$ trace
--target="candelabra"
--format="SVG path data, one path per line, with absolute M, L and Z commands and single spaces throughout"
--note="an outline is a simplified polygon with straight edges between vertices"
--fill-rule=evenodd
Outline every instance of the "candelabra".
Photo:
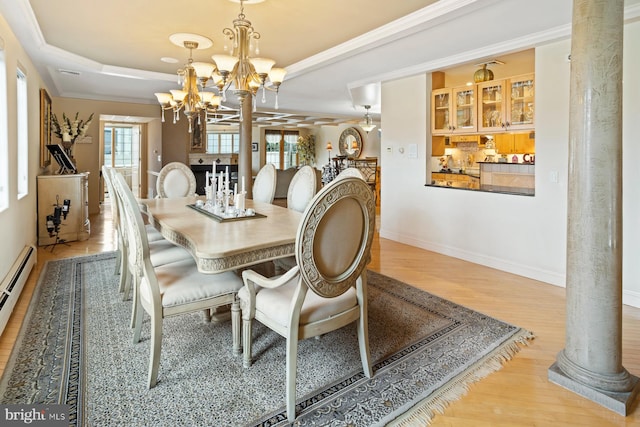
M 56 204 L 54 204 L 54 212 L 46 217 L 46 227 L 50 237 L 55 237 L 55 243 L 49 245 L 52 253 L 57 244 L 64 244 L 68 246 L 66 240 L 59 238 L 60 229 L 63 219 L 66 220 L 72 202 L 68 199 L 64 199 L 63 204 L 60 206 L 58 196 L 56 196 Z

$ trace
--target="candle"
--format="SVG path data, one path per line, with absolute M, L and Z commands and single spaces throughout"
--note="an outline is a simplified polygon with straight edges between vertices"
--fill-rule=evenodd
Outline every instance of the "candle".
M 235 183 L 234 186 L 234 194 L 236 195 L 238 194 L 237 189 L 237 183 Z
M 220 175 L 217 182 L 217 191 L 222 191 L 222 184 L 223 176 L 223 172 L 220 172 Z
M 206 171 L 206 173 L 205 188 L 206 188 L 210 185 L 209 176 L 209 171 Z
M 229 191 L 229 168 L 227 165 L 225 175 L 226 173 L 225 190 Z

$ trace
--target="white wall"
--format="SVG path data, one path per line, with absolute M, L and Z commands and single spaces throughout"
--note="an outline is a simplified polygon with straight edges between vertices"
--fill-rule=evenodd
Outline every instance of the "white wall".
M 424 187 L 431 141 L 429 117 L 430 105 L 430 75 L 421 75 L 382 84 L 382 127 L 384 131 L 381 143 L 383 178 L 381 185 L 381 237 L 387 238 L 564 287 L 566 271 L 566 236 L 568 149 L 569 83 L 570 64 L 567 59 L 571 43 L 567 40 L 536 48 L 536 195 L 532 197 L 430 187 Z M 640 75 L 640 61 L 637 55 L 630 55 L 640 47 L 639 22 L 625 26 L 624 143 L 625 162 L 623 287 L 625 303 L 640 307 L 640 266 L 637 260 L 640 253 L 639 241 L 640 195 L 632 183 L 640 182 L 640 173 L 633 163 L 640 155 L 636 136 L 640 134 L 638 79 Z M 418 159 L 409 159 L 406 148 L 409 143 L 418 143 Z M 550 178 L 557 172 L 559 179 L 556 183 Z
M 623 278 L 624 302 L 636 306 L 640 306 L 640 192 L 638 188 L 640 181 L 640 169 L 637 163 L 640 158 L 640 57 L 638 53 L 640 48 L 640 22 L 625 25 L 623 73 L 623 214 Z
M 2 280 L 25 246 L 36 243 L 37 218 L 36 213 L 36 177 L 41 171 L 39 166 L 40 152 L 40 140 L 39 131 L 40 127 L 39 96 L 39 91 L 44 85 L 33 64 L 20 45 L 3 17 L 0 14 L 0 37 L 3 41 L 5 57 L 7 82 L 7 129 L 0 129 L 0 132 L 7 132 L 8 143 L 9 205 L 8 209 L 0 213 L 0 235 L 2 239 L 2 244 L 0 250 L 0 280 Z M 28 164 L 29 172 L 28 195 L 19 201 L 17 197 L 17 167 L 18 161 L 16 104 L 17 100 L 16 81 L 16 71 L 18 64 L 27 75 L 28 107 Z

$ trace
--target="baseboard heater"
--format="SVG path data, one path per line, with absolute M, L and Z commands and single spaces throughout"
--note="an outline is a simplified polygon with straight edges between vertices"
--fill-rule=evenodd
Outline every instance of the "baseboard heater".
M 34 246 L 25 246 L 9 271 L 3 280 L 0 286 L 0 336 L 9 320 L 10 316 L 31 271 L 37 260 L 37 252 Z

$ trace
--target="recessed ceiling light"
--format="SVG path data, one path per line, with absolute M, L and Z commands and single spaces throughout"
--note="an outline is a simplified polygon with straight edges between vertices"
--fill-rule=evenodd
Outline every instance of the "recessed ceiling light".
M 163 57 L 160 59 L 162 62 L 174 64 L 179 62 L 178 59 L 170 57 Z

